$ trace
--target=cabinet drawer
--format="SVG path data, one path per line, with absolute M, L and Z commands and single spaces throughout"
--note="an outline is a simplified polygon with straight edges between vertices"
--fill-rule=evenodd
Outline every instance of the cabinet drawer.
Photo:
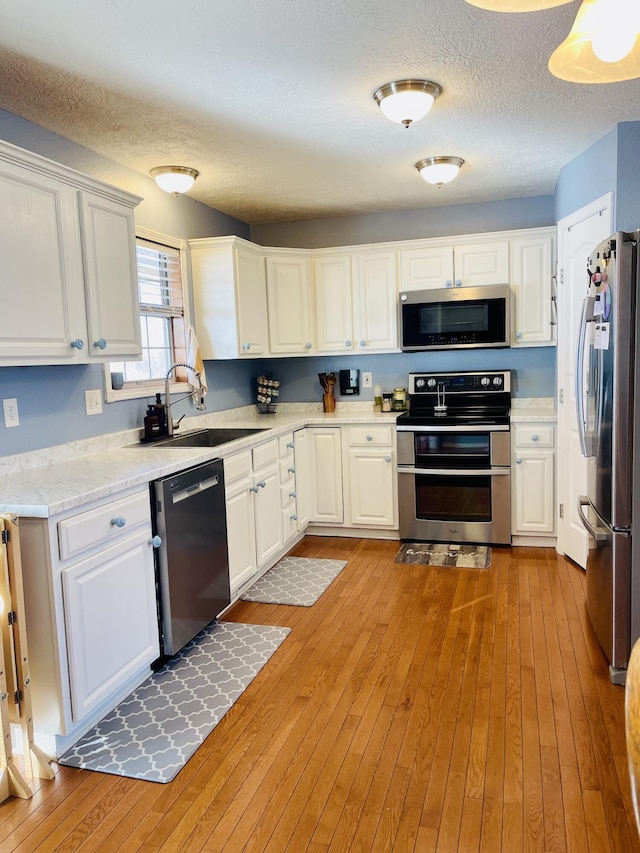
M 281 506 L 283 510 L 290 505 L 295 505 L 296 496 L 295 487 L 295 482 L 293 481 L 290 483 L 284 484 L 280 486 L 281 502 Z
M 279 448 L 279 454 L 280 458 L 291 455 L 293 454 L 294 446 L 293 433 L 287 433 L 287 434 L 280 436 L 278 440 Z
M 295 472 L 294 460 L 292 456 L 290 459 L 281 460 L 279 464 L 280 468 L 280 482 L 285 483 L 290 480 L 293 484 Z
M 150 524 L 150 496 L 146 490 L 66 519 L 58 523 L 59 548 L 61 560 L 65 560 L 91 548 L 113 542 L 128 536 L 131 530 L 143 524 Z
M 393 427 L 352 427 L 347 430 L 349 446 L 392 446 L 393 442 Z
M 252 462 L 251 451 L 248 450 L 239 454 L 223 459 L 225 485 L 228 485 L 242 478 L 251 476 L 252 472 Z
M 550 425 L 530 424 L 523 424 L 515 427 L 515 445 L 526 447 L 541 447 L 550 448 L 554 447 L 554 426 Z
M 253 466 L 254 471 L 268 466 L 277 461 L 279 457 L 278 448 L 278 440 L 274 439 L 256 447 L 252 450 Z

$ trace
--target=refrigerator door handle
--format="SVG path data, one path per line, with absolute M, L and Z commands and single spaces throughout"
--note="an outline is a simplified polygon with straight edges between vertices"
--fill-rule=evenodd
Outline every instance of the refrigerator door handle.
M 589 506 L 590 502 L 587 496 L 580 495 L 578 498 L 577 506 L 578 514 L 583 525 L 596 542 L 606 541 L 608 533 L 601 528 L 597 528 L 593 526 L 584 513 L 582 509 L 583 506 Z
M 576 400 L 577 428 L 582 455 L 586 457 L 594 455 L 592 450 L 591 443 L 587 441 L 587 437 L 584 404 L 584 354 L 586 338 L 587 323 L 593 321 L 593 313 L 594 297 L 586 297 L 583 302 L 579 328 L 576 362 L 575 386 Z

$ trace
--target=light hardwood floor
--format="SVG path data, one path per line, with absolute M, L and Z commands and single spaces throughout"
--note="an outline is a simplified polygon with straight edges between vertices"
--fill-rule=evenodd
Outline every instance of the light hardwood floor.
M 583 572 L 550 549 L 494 548 L 491 569 L 444 569 L 394 564 L 398 542 L 307 537 L 293 551 L 300 555 L 347 559 L 349 564 L 313 608 L 236 603 L 226 619 L 292 627 L 287 640 L 172 783 L 160 785 L 60 767 L 54 781 L 41 783 L 32 801 L 10 800 L 0 806 L 0 851 L 213 851 L 217 853 L 327 851 L 443 851 L 533 851 L 587 853 L 640 851 L 630 797 L 624 735 L 624 689 L 610 684 L 606 663 L 585 616 Z

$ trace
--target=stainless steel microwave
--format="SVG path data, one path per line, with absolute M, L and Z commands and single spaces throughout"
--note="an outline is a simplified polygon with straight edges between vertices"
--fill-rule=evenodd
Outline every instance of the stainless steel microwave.
M 450 288 L 401 292 L 399 296 L 399 323 L 401 339 L 401 350 L 406 351 L 417 351 L 434 349 L 508 347 L 510 343 L 510 287 L 506 285 L 488 285 L 490 286 Z

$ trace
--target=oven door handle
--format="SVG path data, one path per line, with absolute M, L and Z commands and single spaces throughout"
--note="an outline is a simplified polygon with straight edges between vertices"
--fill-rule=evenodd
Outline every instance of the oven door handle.
M 397 470 L 399 474 L 426 475 L 455 476 L 506 476 L 510 474 L 510 467 L 506 467 L 485 469 L 443 469 L 439 468 L 433 469 L 398 466 Z

